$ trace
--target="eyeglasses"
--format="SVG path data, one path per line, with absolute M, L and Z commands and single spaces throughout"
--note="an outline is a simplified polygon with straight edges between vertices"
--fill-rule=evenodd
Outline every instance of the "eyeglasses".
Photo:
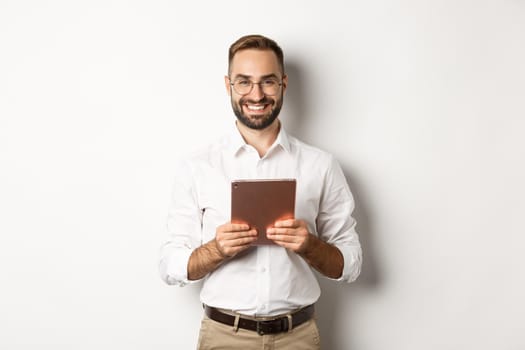
M 281 86 L 282 86 L 282 82 L 274 78 L 267 78 L 262 80 L 258 82 L 254 82 L 248 79 L 243 78 L 239 78 L 234 81 L 230 84 L 238 95 L 247 95 L 252 91 L 255 84 L 258 84 L 262 90 L 263 94 L 270 96 L 276 95 L 279 91 Z

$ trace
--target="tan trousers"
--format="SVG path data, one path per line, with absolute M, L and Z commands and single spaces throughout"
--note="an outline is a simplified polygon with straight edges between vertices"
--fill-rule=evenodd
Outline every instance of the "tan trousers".
M 211 320 L 204 315 L 201 325 L 197 349 L 200 350 L 297 350 L 320 350 L 320 340 L 319 331 L 314 318 L 295 328 L 289 332 L 285 332 L 260 336 L 257 332 L 240 328 L 235 331 L 233 327 Z

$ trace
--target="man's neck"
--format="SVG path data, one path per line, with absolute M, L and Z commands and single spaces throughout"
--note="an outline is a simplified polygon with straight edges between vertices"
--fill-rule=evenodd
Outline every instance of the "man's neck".
M 237 127 L 243 138 L 246 143 L 252 146 L 256 149 L 258 153 L 261 158 L 264 156 L 275 141 L 278 135 L 280 128 L 280 123 L 278 119 L 275 119 L 273 123 L 264 129 L 260 130 L 252 129 L 237 121 L 236 122 Z

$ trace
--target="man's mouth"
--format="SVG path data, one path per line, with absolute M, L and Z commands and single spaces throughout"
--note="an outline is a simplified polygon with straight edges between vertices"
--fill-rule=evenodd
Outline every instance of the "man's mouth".
M 255 104 L 257 105 L 250 104 L 246 104 L 247 109 L 251 111 L 255 111 L 255 112 L 264 110 L 267 105 L 263 104 Z
M 248 100 L 250 99 L 242 100 L 240 101 L 243 106 L 244 106 L 246 111 L 253 113 L 260 113 L 267 112 L 267 109 L 272 106 L 272 102 L 270 99 L 264 98 L 258 101 Z

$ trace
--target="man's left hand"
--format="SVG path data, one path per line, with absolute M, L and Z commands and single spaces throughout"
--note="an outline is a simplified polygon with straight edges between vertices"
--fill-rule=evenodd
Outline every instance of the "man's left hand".
M 299 254 L 307 263 L 328 277 L 336 279 L 342 276 L 344 264 L 344 259 L 340 250 L 335 246 L 319 239 L 308 231 L 306 223 L 302 220 L 297 220 L 292 219 L 288 220 L 275 221 L 274 227 L 267 229 L 267 237 L 278 245 Z
M 276 221 L 273 228 L 267 228 L 267 237 L 278 245 L 291 250 L 297 253 L 304 253 L 308 247 L 312 238 L 307 228 L 306 223 L 302 220 L 288 219 L 290 220 L 284 220 Z

